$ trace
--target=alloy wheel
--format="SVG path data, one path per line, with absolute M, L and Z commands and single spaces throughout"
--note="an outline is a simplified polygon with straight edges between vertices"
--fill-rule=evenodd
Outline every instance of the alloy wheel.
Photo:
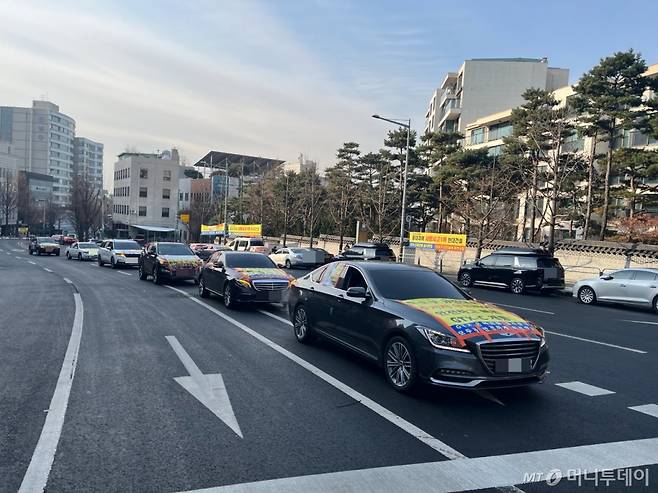
M 300 341 L 305 339 L 307 332 L 307 318 L 306 314 L 305 309 L 300 307 L 296 310 L 295 314 L 294 323 L 294 329 L 295 335 Z
M 470 287 L 472 284 L 472 279 L 470 274 L 466 273 L 462 273 L 460 277 L 460 282 L 463 287 Z
M 411 360 L 411 356 L 408 349 L 402 342 L 396 341 L 391 344 L 387 352 L 386 363 L 387 372 L 391 383 L 397 387 L 402 388 L 406 386 L 411 378 L 412 365 Z
M 518 278 L 514 278 L 511 283 L 511 291 L 515 294 L 520 294 L 523 292 L 524 288 L 524 283 L 522 279 Z
M 580 301 L 584 304 L 590 304 L 594 302 L 595 296 L 594 292 L 591 288 L 586 286 L 586 287 L 581 288 L 578 294 L 578 297 Z

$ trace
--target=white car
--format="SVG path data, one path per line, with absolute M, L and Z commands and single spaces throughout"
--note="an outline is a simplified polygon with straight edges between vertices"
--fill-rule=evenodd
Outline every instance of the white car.
M 603 274 L 597 278 L 580 280 L 574 284 L 572 292 L 574 297 L 582 304 L 593 304 L 597 302 L 609 302 L 640 306 L 651 307 L 658 313 L 658 269 L 642 268 L 629 268 Z
M 246 251 L 258 253 L 269 253 L 268 247 L 266 246 L 261 238 L 249 237 L 239 237 L 232 240 L 228 245 L 231 250 L 238 251 Z
M 139 262 L 139 258 L 143 248 L 135 240 L 121 239 L 105 240 L 98 249 L 98 265 L 102 267 L 105 263 L 109 263 L 114 268 L 125 266 L 138 266 Z
M 279 267 L 292 268 L 312 268 L 325 263 L 325 256 L 324 252 L 316 249 L 292 247 L 294 248 L 283 247 L 283 248 L 278 249 L 273 253 L 269 255 L 270 259 Z
M 66 251 L 66 256 L 67 260 L 76 259 L 80 261 L 83 260 L 87 260 L 96 259 L 98 255 L 98 245 L 93 242 L 75 242 L 67 248 Z

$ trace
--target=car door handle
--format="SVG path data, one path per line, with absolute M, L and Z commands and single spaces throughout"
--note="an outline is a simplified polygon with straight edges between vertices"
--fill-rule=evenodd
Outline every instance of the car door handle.
M 621 284 L 620 287 L 628 287 L 624 284 Z
M 654 289 L 658 286 L 654 285 L 651 285 L 649 287 L 652 289 Z

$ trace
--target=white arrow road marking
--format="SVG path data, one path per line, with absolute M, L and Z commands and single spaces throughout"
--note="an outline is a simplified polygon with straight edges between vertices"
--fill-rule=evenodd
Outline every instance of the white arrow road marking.
M 53 272 L 51 269 L 45 268 L 44 269 L 45 271 L 51 273 Z
M 557 383 L 554 385 L 570 390 L 592 397 L 597 396 L 605 395 L 614 394 L 615 392 L 581 382 L 577 381 L 572 381 L 574 382 Z
M 190 356 L 180 344 L 174 335 L 165 337 L 178 357 L 185 367 L 190 376 L 178 377 L 173 379 L 191 394 L 219 418 L 241 438 L 243 438 L 243 436 L 231 405 L 229 397 L 221 374 L 210 374 L 204 375 L 199 369 Z
M 32 261 L 28 261 L 29 264 L 36 265 L 36 262 Z

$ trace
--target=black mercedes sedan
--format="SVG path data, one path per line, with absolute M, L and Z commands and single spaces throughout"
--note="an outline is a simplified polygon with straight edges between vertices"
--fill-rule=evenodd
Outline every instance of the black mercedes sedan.
M 383 367 L 386 379 L 395 390 L 409 391 L 421 381 L 440 386 L 469 389 L 521 386 L 543 381 L 547 371 L 549 356 L 543 330 L 533 323 L 494 305 L 477 301 L 437 273 L 425 268 L 393 263 L 339 261 L 319 268 L 307 275 L 294 281 L 290 293 L 288 307 L 295 336 L 300 343 L 308 343 L 318 336 L 323 336 L 359 354 Z
M 292 276 L 277 267 L 269 257 L 260 253 L 228 251 L 218 251 L 211 256 L 209 260 L 203 267 L 199 276 L 198 286 L 199 296 L 206 298 L 212 293 L 223 297 L 224 305 L 228 308 L 232 308 L 239 303 L 278 303 L 286 301 Z

